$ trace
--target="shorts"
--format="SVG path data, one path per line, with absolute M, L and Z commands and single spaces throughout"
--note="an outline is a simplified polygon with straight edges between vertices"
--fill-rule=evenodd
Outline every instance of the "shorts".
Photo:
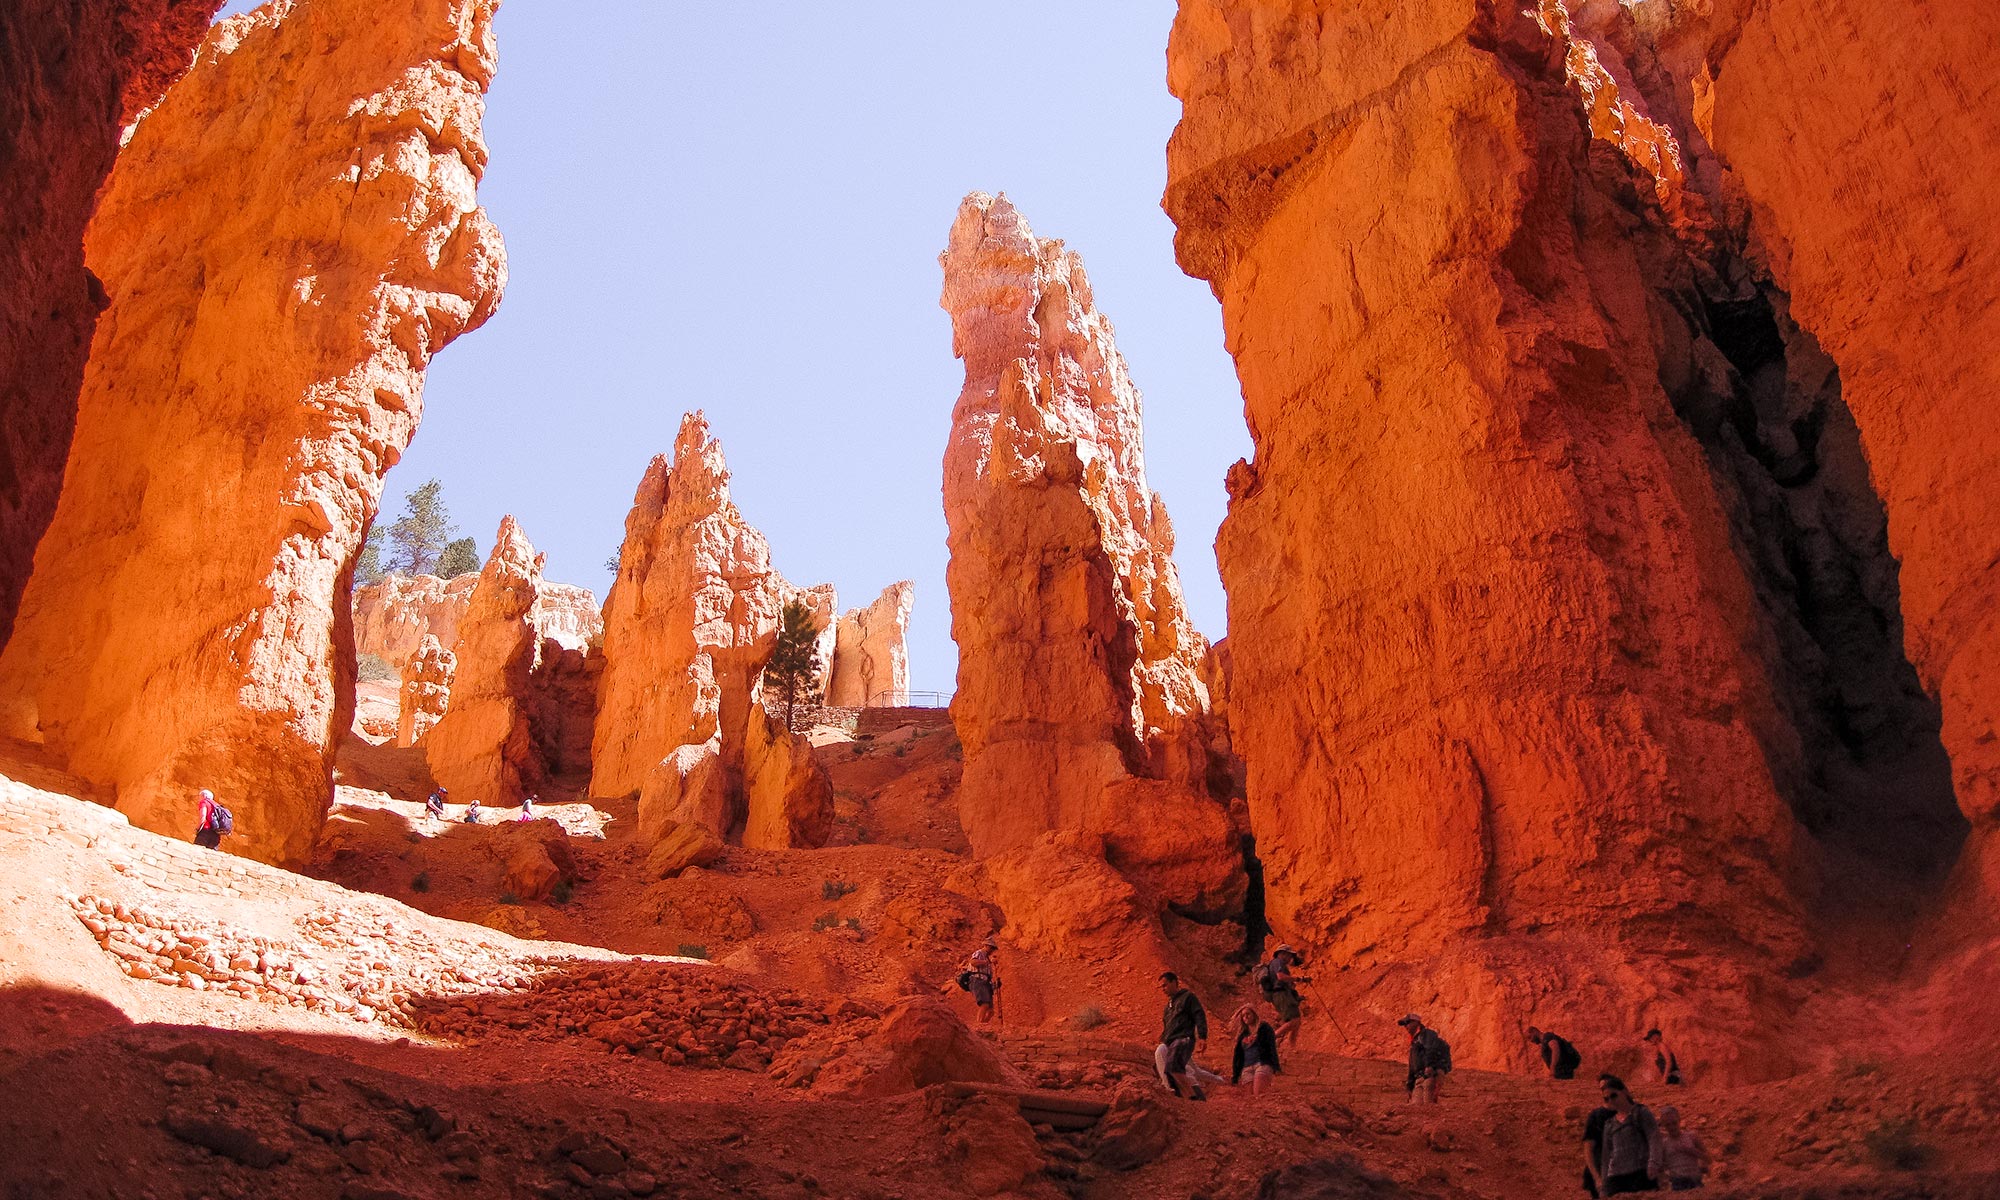
M 993 987 L 991 982 L 982 976 L 974 975 L 969 981 L 969 987 L 976 1005 L 983 1008 L 991 1005 L 993 1001 Z
M 1272 991 L 1271 1000 L 1280 1018 L 1282 1024 L 1300 1020 L 1300 998 L 1296 990 L 1289 988 L 1282 988 Z
M 1603 1195 L 1607 1196 L 1659 1190 L 1654 1180 L 1643 1170 L 1606 1177 Z
M 219 849 L 219 843 L 222 835 L 220 829 L 209 829 L 205 828 L 198 831 L 193 840 L 196 845 L 212 849 Z

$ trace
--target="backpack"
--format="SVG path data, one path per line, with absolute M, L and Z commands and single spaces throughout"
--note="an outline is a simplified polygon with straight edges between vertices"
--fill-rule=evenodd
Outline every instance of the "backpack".
M 1450 1046 L 1445 1040 L 1433 1030 L 1426 1030 L 1432 1040 L 1429 1056 L 1436 1070 L 1448 1074 L 1453 1070 Z
M 957 977 L 956 981 L 960 989 L 964 991 L 970 991 L 970 986 L 973 972 L 968 969 L 960 972 Z
M 1259 965 L 1253 974 L 1253 978 L 1261 993 L 1268 999 L 1272 997 L 1277 989 L 1274 974 L 1269 963 Z
M 1557 1053 L 1555 1066 L 1557 1070 L 1573 1074 L 1576 1069 L 1581 1066 L 1582 1056 L 1575 1046 L 1564 1038 Z
M 230 810 L 218 803 L 213 804 L 210 828 L 224 835 L 233 833 L 233 815 Z

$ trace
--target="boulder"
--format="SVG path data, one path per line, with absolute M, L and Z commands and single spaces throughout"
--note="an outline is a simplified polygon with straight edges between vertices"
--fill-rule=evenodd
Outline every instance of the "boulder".
M 943 256 L 942 305 L 952 317 L 954 353 L 965 362 L 965 382 L 954 412 L 944 476 L 953 636 L 959 647 L 958 686 L 951 713 L 965 752 L 959 817 L 977 857 L 1006 853 L 1054 830 L 1109 831 L 1131 823 L 1114 789 L 1135 779 L 1157 781 L 1147 797 L 1191 810 L 1172 849 L 1175 860 L 1206 856 L 1212 868 L 1187 874 L 1200 894 L 1165 894 L 1161 900 L 1230 909 L 1242 901 L 1240 856 L 1220 800 L 1208 791 L 1206 690 L 1198 674 L 1207 643 L 1188 621 L 1173 560 L 1173 528 L 1144 471 L 1140 401 L 1078 258 L 1059 241 L 1039 239 L 1007 198 L 973 194 L 962 203 Z M 1175 885 L 1179 869 L 1154 876 L 1153 883 Z M 1163 843 L 1134 841 L 1129 847 L 1135 856 Z
M 1027 1082 L 1009 1065 L 992 1044 L 971 1032 L 950 1008 L 932 996 L 904 998 L 886 1010 L 879 1024 L 869 1034 L 852 1042 L 820 1068 L 815 1088 L 844 1097 L 882 1097 L 912 1092 L 940 1082 L 989 1083 L 1024 1089 Z
M 666 833 L 659 836 L 647 858 L 648 871 L 659 878 L 672 878 L 690 867 L 706 867 L 720 857 L 726 848 L 721 838 L 707 826 L 698 822 L 677 823 Z
M 494 311 L 506 276 L 500 238 L 474 198 L 483 165 L 482 94 L 495 68 L 490 3 L 449 0 L 401 10 L 391 19 L 363 0 L 299 0 L 231 18 L 212 27 L 191 66 L 134 128 L 99 196 L 84 252 L 107 297 L 83 380 L 62 488 L 0 663 L 0 734 L 39 743 L 144 828 L 185 836 L 195 788 L 211 787 L 236 813 L 234 849 L 278 862 L 306 858 L 332 799 L 332 756 L 352 717 L 350 578 L 388 468 L 400 457 L 420 419 L 422 380 L 432 354 Z
M 647 776 L 638 801 L 638 833 L 642 842 L 656 847 L 687 825 L 707 829 L 720 842 L 726 832 L 741 825 L 739 806 L 741 787 L 721 758 L 718 738 L 696 745 L 683 745 L 673 750 Z
M 784 728 L 782 721 L 771 717 L 760 704 L 751 710 L 744 755 L 744 782 L 747 815 L 741 840 L 745 847 L 765 849 L 811 848 L 824 845 L 831 832 L 834 816 L 833 784 L 826 770 L 818 762 L 807 739 Z

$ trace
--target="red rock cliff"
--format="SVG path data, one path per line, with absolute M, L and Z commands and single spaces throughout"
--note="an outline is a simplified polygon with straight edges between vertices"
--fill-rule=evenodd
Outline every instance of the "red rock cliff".
M 480 575 L 472 573 L 448 580 L 429 575 L 405 576 L 390 574 L 379 583 L 355 588 L 353 595 L 356 654 L 375 655 L 397 669 L 416 653 L 426 636 L 435 636 L 447 650 L 456 645 L 461 621 Z M 569 650 L 584 651 L 602 638 L 602 617 L 593 592 L 580 586 L 543 581 L 533 618 L 539 632 Z
M 914 597 L 914 583 L 904 580 L 885 589 L 869 606 L 842 614 L 837 623 L 834 649 L 829 666 L 825 703 L 837 706 L 864 706 L 874 702 L 886 706 L 905 703 L 909 686 L 907 635 Z M 886 692 L 889 697 L 877 700 Z
M 122 129 L 184 71 L 221 0 L 11 0 L 0 11 L 0 415 L 0 645 L 5 645 L 31 565 L 34 549 L 55 510 L 75 421 L 77 397 L 93 329 L 105 299 L 100 282 L 84 267 L 83 234 L 117 150 Z
M 418 424 L 424 370 L 433 353 L 490 314 L 504 284 L 502 245 L 473 194 L 487 154 L 480 137 L 481 95 L 494 69 L 490 0 L 430 0 L 389 16 L 360 0 L 280 0 L 215 26 L 192 68 L 142 121 L 119 158 L 90 229 L 86 256 L 112 300 L 96 328 L 62 493 L 0 666 L 0 729 L 45 743 L 146 828 L 185 833 L 193 788 L 211 786 L 237 813 L 237 844 L 265 859 L 298 860 L 308 852 L 331 797 L 331 751 L 352 716 L 350 586 L 354 558 L 379 502 L 382 478 Z
M 1745 985 L 1805 946 L 1787 880 L 1798 832 L 1779 787 L 1803 751 L 1769 684 L 1770 639 L 1701 447 L 1680 420 L 1662 381 L 1692 373 L 1693 337 L 1661 272 L 1675 260 L 1657 188 L 1635 189 L 1629 167 L 1593 151 L 1586 111 L 1564 70 L 1569 47 L 1514 6 L 1473 0 L 1373 10 L 1235 0 L 1184 0 L 1173 32 L 1168 78 L 1185 111 L 1170 147 L 1167 203 L 1183 268 L 1214 285 L 1240 378 L 1256 457 L 1230 471 L 1231 507 L 1217 545 L 1230 611 L 1230 734 L 1244 760 L 1271 921 L 1280 935 L 1336 953 L 1379 1013 L 1414 1005 L 1450 1011 L 1472 1061 L 1506 1061 L 1538 1012 L 1594 1013 L 1631 1023 L 1671 1013 L 1719 1072 L 1764 1073 L 1784 1064 L 1735 1036 L 1748 1018 Z M 1604 938 L 1620 941 L 1617 966 L 1602 961 Z
M 1113 862 L 1181 903 L 1221 910 L 1241 898 L 1240 858 L 1223 807 L 1207 795 L 1206 696 L 1198 669 L 1207 645 L 1187 619 L 1172 558 L 1173 533 L 1163 505 L 1145 484 L 1139 398 L 1077 257 L 1058 241 L 1039 239 L 1006 198 L 974 194 L 962 203 L 943 256 L 943 306 L 952 318 L 954 352 L 966 365 L 944 465 L 952 629 L 960 654 L 953 716 L 965 755 L 959 814 L 976 856 L 986 857 L 1022 847 L 1055 830 L 1104 834 Z

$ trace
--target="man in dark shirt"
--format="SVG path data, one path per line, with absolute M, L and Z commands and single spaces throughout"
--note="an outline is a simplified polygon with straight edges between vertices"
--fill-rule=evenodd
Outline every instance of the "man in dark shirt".
M 1575 1078 L 1575 1071 L 1581 1060 L 1580 1054 L 1568 1040 L 1553 1032 L 1545 1032 L 1531 1026 L 1527 1031 L 1528 1040 L 1539 1047 L 1542 1060 L 1553 1078 L 1560 1080 L 1568 1080 Z
M 1443 1078 L 1452 1068 L 1449 1046 L 1435 1031 L 1427 1028 L 1418 1016 L 1412 1012 L 1397 1022 L 1409 1034 L 1410 1042 L 1406 1088 L 1413 1103 L 1436 1103 Z
M 1185 1094 L 1196 1100 L 1206 1100 L 1204 1090 L 1190 1078 L 1187 1082 L 1189 1092 L 1183 1093 L 1181 1081 L 1196 1049 L 1205 1046 L 1207 1031 L 1206 1015 L 1201 1002 L 1191 991 L 1182 986 L 1175 972 L 1166 972 L 1161 977 L 1162 990 L 1167 999 L 1163 1014 L 1163 1032 L 1154 1057 L 1161 1081 L 1177 1095 Z

